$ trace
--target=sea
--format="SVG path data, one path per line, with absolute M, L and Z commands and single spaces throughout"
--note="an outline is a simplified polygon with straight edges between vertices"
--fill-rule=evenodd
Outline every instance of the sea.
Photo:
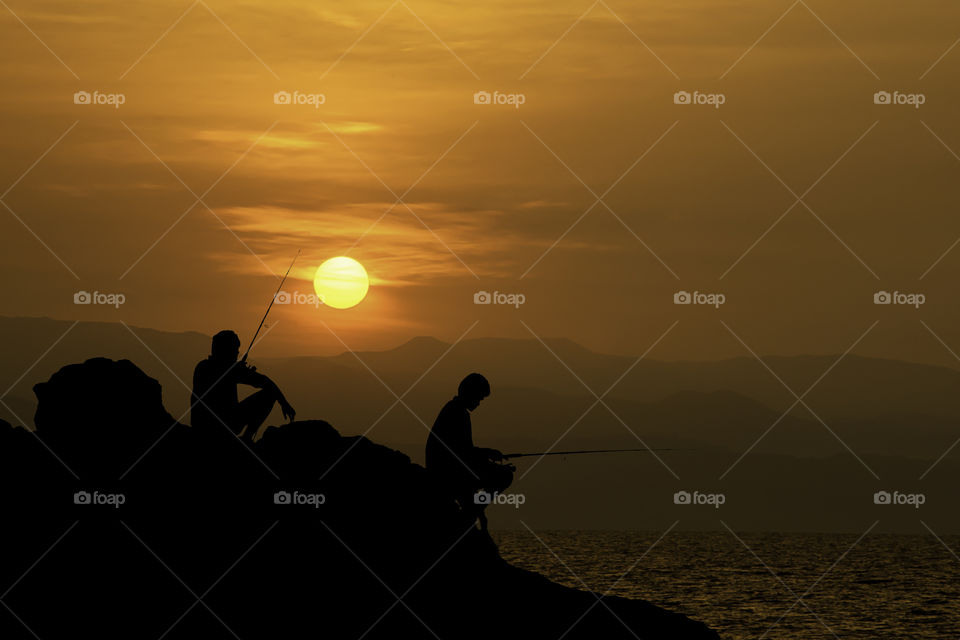
M 513 564 L 540 573 L 561 584 L 580 589 L 643 600 L 702 621 L 727 639 L 941 639 L 960 640 L 960 536 L 825 534 L 799 533 L 668 532 L 606 531 L 550 531 L 510 530 L 492 532 L 504 558 Z

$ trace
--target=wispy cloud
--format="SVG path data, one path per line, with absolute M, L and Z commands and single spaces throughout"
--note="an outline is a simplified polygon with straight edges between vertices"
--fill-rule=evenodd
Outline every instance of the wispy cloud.
M 231 227 L 249 241 L 252 247 L 268 261 L 273 260 L 279 264 L 297 248 L 304 248 L 304 263 L 312 266 L 295 269 L 295 277 L 312 279 L 312 269 L 322 260 L 335 255 L 347 254 L 361 261 L 371 273 L 373 284 L 392 286 L 421 285 L 430 280 L 447 280 L 458 277 L 457 260 L 439 243 L 431 243 L 425 239 L 423 227 L 402 205 L 398 205 L 364 236 L 370 227 L 393 203 L 383 201 L 341 206 L 325 210 L 303 210 L 276 206 L 232 207 L 217 211 Z M 438 203 L 416 203 L 411 205 L 452 250 L 490 277 L 511 277 L 525 256 L 545 243 L 523 236 L 502 237 L 498 235 L 496 220 L 510 217 L 503 211 L 459 211 Z M 223 256 L 232 269 L 253 274 L 255 266 L 243 256 Z M 360 236 L 364 239 L 354 246 Z

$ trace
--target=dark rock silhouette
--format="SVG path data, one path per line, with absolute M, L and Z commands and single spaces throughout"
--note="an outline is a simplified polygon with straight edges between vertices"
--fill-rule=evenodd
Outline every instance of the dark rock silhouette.
M 65 367 L 37 387 L 36 433 L 0 424 L 0 479 L 6 513 L 0 579 L 0 637 L 7 638 L 193 638 L 282 639 L 308 637 L 353 638 L 560 638 L 604 638 L 718 638 L 702 624 L 647 603 L 570 589 L 504 562 L 489 538 L 464 522 L 454 504 L 436 494 L 426 471 L 403 454 L 360 437 L 344 437 L 325 421 L 302 421 L 266 429 L 261 439 L 249 446 L 227 430 L 202 432 L 180 424 L 163 409 L 160 385 L 129 362 L 95 359 Z
M 36 384 L 33 389 L 38 401 L 34 422 L 38 435 L 75 473 L 88 480 L 116 481 L 134 459 L 128 458 L 132 453 L 145 450 L 177 421 L 163 407 L 161 385 L 128 360 L 115 361 L 104 358 L 92 358 L 83 363 L 65 366 L 51 376 L 49 381 Z

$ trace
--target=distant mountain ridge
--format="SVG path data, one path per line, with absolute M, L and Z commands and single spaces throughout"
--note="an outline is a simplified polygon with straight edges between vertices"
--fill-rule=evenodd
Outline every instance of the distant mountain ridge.
M 637 433 L 664 434 L 718 445 L 726 440 L 735 449 L 777 420 L 797 400 L 778 377 L 799 396 L 829 370 L 804 400 L 815 416 L 800 403 L 774 431 L 824 431 L 820 423 L 892 445 L 888 453 L 901 453 L 895 437 L 900 425 L 932 434 L 960 433 L 960 370 L 848 354 L 834 366 L 839 356 L 763 356 L 764 365 L 751 356 L 718 361 L 677 362 L 595 353 L 567 339 L 475 338 L 452 344 L 421 335 L 389 350 L 348 352 L 332 356 L 261 358 L 254 353 L 250 361 L 279 382 L 302 415 L 324 415 L 340 424 L 352 424 L 360 433 L 392 405 L 402 424 L 383 438 L 388 442 L 416 440 L 466 372 L 481 371 L 491 380 L 495 394 L 483 407 L 488 420 L 503 427 L 492 430 L 495 435 L 551 441 L 602 395 L 605 402 L 592 410 L 570 435 L 593 438 L 632 437 L 619 418 Z M 4 419 L 31 424 L 33 400 L 30 386 L 65 364 L 96 356 L 131 359 L 163 383 L 165 403 L 178 418 L 187 410 L 192 369 L 209 351 L 209 337 L 196 332 L 172 333 L 112 323 L 74 323 L 43 318 L 0 318 L 5 356 L 0 363 L 0 385 L 11 390 L 3 400 L 16 415 L 1 407 Z M 401 405 L 395 400 L 415 384 Z
M 252 363 L 279 383 L 302 419 L 326 419 L 347 436 L 363 434 L 422 461 L 424 441 L 436 415 L 466 373 L 479 370 L 490 378 L 494 392 L 474 414 L 475 439 L 479 445 L 524 452 L 589 448 L 664 447 L 690 450 L 662 455 L 662 462 L 645 453 L 522 459 L 521 472 L 533 471 L 514 487 L 528 496 L 523 518 L 549 528 L 638 528 L 683 516 L 683 526 L 717 528 L 716 513 L 673 512 L 670 496 L 679 489 L 718 487 L 731 495 L 726 514 L 758 530 L 857 530 L 863 518 L 884 517 L 884 527 L 895 527 L 890 512 L 872 513 L 873 491 L 913 488 L 929 495 L 923 514 L 897 513 L 896 530 L 911 531 L 920 526 L 909 518 L 920 514 L 950 531 L 960 531 L 953 500 L 960 457 L 960 415 L 960 374 L 954 369 L 847 355 L 804 400 L 816 414 L 799 405 L 785 414 L 796 399 L 752 356 L 715 362 L 667 362 L 596 353 L 568 340 L 478 338 L 451 344 L 421 336 L 388 351 L 347 353 L 326 357 L 251 358 Z M 12 388 L 0 403 L 1 419 L 31 426 L 36 403 L 31 387 L 66 364 L 97 356 L 128 359 L 162 384 L 162 403 L 179 422 L 186 422 L 192 369 L 209 351 L 209 337 L 195 332 L 172 333 L 108 323 L 79 323 L 57 343 L 72 323 L 52 320 L 0 318 L 4 343 L 0 365 L 0 389 Z M 800 395 L 835 362 L 836 356 L 771 356 L 763 361 Z M 513 509 L 498 510 L 497 526 L 521 526 Z M 634 508 L 626 509 L 615 498 L 624 491 L 637 496 Z M 950 450 L 925 480 L 919 478 Z

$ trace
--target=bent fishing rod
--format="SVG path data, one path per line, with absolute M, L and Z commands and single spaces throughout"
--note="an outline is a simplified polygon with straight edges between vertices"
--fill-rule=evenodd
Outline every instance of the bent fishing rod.
M 261 329 L 276 299 L 279 294 L 284 283 L 301 251 L 299 248 L 298 251 L 280 282 L 280 283 L 266 310 L 250 343 L 241 360 L 241 362 L 246 362 L 249 353 L 252 348 Z
M 586 450 L 536 452 L 503 454 L 503 459 L 509 459 L 525 457 L 560 455 L 594 454 L 599 453 L 634 452 L 662 452 L 685 451 L 693 451 L 693 449 L 661 448 L 629 448 L 625 449 L 606 449 Z

